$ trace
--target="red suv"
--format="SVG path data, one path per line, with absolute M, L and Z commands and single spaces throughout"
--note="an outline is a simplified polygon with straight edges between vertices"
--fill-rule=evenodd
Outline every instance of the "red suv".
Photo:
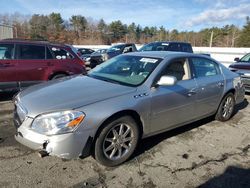
M 17 89 L 38 83 L 66 76 L 77 74 L 86 74 L 85 64 L 73 50 L 71 46 L 67 45 L 57 44 L 53 44 L 48 42 L 40 41 L 34 41 L 11 39 L 7 39 L 3 40 L 0 40 L 0 91 L 3 91 Z

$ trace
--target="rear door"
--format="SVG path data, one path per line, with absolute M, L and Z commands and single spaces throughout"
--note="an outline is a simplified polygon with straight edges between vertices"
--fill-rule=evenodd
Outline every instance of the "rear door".
M 197 106 L 196 113 L 197 117 L 199 117 L 207 115 L 215 112 L 219 104 L 223 94 L 224 88 L 224 77 L 222 74 L 218 64 L 215 62 L 209 59 L 198 57 L 200 58 L 194 57 L 196 58 L 190 58 L 190 60 L 194 73 L 195 79 L 198 85 L 197 96 Z
M 41 82 L 44 78 L 45 73 L 47 69 L 47 64 L 45 60 L 45 46 L 43 45 L 23 44 L 18 44 L 16 45 L 16 49 L 18 60 L 18 73 L 17 77 L 19 82 L 21 82 L 21 86 L 27 86 L 32 84 Z
M 6 43 L 0 43 L 0 89 L 7 89 L 16 88 L 17 86 L 17 82 L 16 84 L 17 79 L 16 75 L 17 67 L 17 60 L 15 59 L 14 52 L 14 44 Z
M 54 58 L 50 61 L 53 65 L 53 72 L 63 72 L 69 74 L 67 75 L 71 75 L 75 65 L 74 60 L 73 62 L 74 57 L 70 52 L 65 49 L 61 47 L 50 46 L 49 49 L 51 51 Z

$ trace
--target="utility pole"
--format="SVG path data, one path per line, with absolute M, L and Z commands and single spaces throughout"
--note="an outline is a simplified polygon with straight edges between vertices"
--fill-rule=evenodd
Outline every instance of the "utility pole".
M 209 47 L 211 48 L 212 47 L 213 39 L 213 29 L 210 36 L 210 42 Z

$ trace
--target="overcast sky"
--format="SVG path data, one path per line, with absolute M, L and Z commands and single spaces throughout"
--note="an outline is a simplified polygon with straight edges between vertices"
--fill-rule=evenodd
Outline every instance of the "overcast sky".
M 0 9 L 0 13 L 13 13 L 17 12 L 30 15 L 35 14 L 48 14 L 52 12 L 60 13 L 64 19 L 68 19 L 72 15 L 76 15 L 80 14 L 86 17 L 91 17 L 97 20 L 102 18 L 109 23 L 115 20 L 120 20 L 124 23 L 129 24 L 133 22 L 142 26 L 163 26 L 168 29 L 177 29 L 182 31 L 191 30 L 197 31 L 203 28 L 218 26 L 223 26 L 227 24 L 234 24 L 240 27 L 246 23 L 246 16 L 250 16 L 250 0 L 9 0 L 11 1 L 4 0 L 0 0 L 1 4 Z

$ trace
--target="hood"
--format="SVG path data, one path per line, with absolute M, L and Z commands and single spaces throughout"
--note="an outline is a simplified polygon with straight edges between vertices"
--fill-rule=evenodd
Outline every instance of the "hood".
M 47 83 L 43 84 L 36 85 L 28 88 L 20 92 L 17 97 L 21 104 L 27 111 L 29 117 L 34 117 L 42 113 L 53 111 L 66 110 L 78 108 L 87 105 L 115 97 L 130 93 L 136 91 L 136 88 L 121 85 L 99 80 L 86 76 L 79 76 L 75 77 L 70 77 L 62 79 L 51 81 Z
M 102 57 L 102 54 L 98 53 L 94 54 L 91 54 L 90 57 Z
M 231 68 L 239 69 L 243 69 L 250 70 L 250 62 L 236 62 L 238 63 L 234 63 L 229 66 Z

